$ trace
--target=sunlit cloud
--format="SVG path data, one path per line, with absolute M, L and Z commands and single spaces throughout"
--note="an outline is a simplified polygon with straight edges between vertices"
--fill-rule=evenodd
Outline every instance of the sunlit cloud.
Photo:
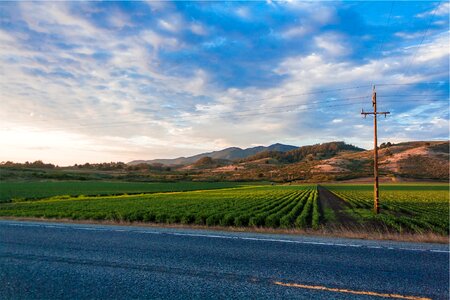
M 448 77 L 449 73 L 448 22 L 448 5 L 431 3 L 395 3 L 395 19 L 389 28 L 375 14 L 388 14 L 390 8 L 382 3 L 365 2 L 373 11 L 356 4 L 329 2 L 218 3 L 150 2 L 116 2 L 1 2 L 2 22 L 0 28 L 0 113 L 1 123 L 0 138 L 6 142 L 0 151 L 0 160 L 42 160 L 62 164 L 185 156 L 232 146 L 245 147 L 279 142 L 300 145 L 338 139 L 371 148 L 370 120 L 361 119 L 360 108 L 370 109 L 371 84 L 418 84 L 393 86 L 377 86 L 381 108 L 392 111 L 392 116 L 381 121 L 380 140 L 448 139 Z M 425 95 L 412 99 L 391 95 Z M 441 85 L 428 85 L 423 83 L 443 81 Z

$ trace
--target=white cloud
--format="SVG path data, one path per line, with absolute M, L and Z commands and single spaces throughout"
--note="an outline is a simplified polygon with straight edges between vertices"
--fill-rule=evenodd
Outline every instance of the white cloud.
M 1 45 L 5 45 L 7 43 L 14 43 L 16 42 L 16 38 L 12 35 L 5 31 L 1 30 L 0 31 L 0 39 Z
M 351 46 L 345 43 L 345 38 L 343 35 L 336 33 L 327 33 L 322 35 L 315 37 L 315 42 L 317 46 L 322 49 L 330 55 L 335 57 L 340 56 L 349 55 L 352 51 Z
M 202 24 L 198 23 L 192 23 L 190 26 L 190 30 L 194 33 L 198 35 L 206 35 L 207 33 L 207 29 Z
M 336 33 L 318 35 L 313 41 L 318 48 L 316 52 L 288 57 L 267 70 L 284 78 L 277 85 L 224 88 L 214 84 L 211 74 L 205 69 L 194 67 L 177 74 L 176 66 L 164 65 L 160 55 L 163 50 L 189 49 L 177 36 L 177 31 L 184 30 L 200 35 L 209 33 L 204 24 L 195 21 L 187 22 L 180 17 L 177 22 L 171 22 L 171 15 L 160 16 L 167 24 L 159 24 L 164 31 L 148 28 L 131 35 L 122 36 L 119 31 L 103 29 L 93 26 L 83 15 L 70 11 L 66 3 L 44 5 L 29 2 L 20 4 L 22 16 L 29 28 L 71 43 L 74 47 L 63 51 L 50 40 L 43 40 L 39 48 L 29 44 L 27 34 L 16 34 L 0 30 L 0 73 L 4 74 L 0 83 L 2 129 L 0 138 L 18 144 L 22 150 L 11 152 L 12 144 L 0 150 L 3 159 L 26 160 L 42 159 L 53 162 L 73 162 L 116 160 L 128 161 L 134 159 L 181 156 L 231 146 L 245 147 L 251 144 L 264 144 L 287 141 L 292 144 L 326 141 L 345 135 L 347 141 L 371 140 L 371 124 L 360 118 L 359 107 L 354 111 L 314 105 L 314 101 L 326 99 L 329 95 L 281 96 L 306 93 L 320 89 L 329 89 L 367 84 L 367 89 L 344 91 L 332 94 L 334 98 L 369 95 L 371 82 L 392 82 L 431 81 L 437 76 L 424 70 L 437 70 L 448 62 L 447 32 L 439 36 L 430 36 L 420 48 L 412 61 L 417 45 L 404 49 L 398 49 L 381 59 L 356 61 L 344 58 L 351 49 L 343 42 L 345 38 Z M 436 128 L 444 132 L 443 119 L 429 117 L 427 131 Z M 286 30 L 287 37 L 305 34 L 307 29 L 301 25 Z M 210 47 L 224 46 L 227 36 L 211 41 Z M 126 18 L 119 18 L 113 27 L 129 26 Z M 292 4 L 304 7 L 304 11 L 314 11 L 313 4 Z M 410 74 L 403 74 L 410 61 L 413 67 Z M 99 53 L 107 54 L 104 60 L 93 58 Z M 326 112 L 319 123 L 317 111 Z M 296 106 L 283 109 L 275 108 L 295 104 Z M 334 16 L 331 8 L 326 20 Z M 369 132 L 361 137 L 360 131 Z M 405 114 L 414 115 L 414 111 Z
M 248 7 L 243 6 L 236 8 L 236 11 L 235 11 L 238 16 L 244 19 L 249 19 L 251 17 L 251 13 Z
M 369 84 L 373 82 L 392 82 L 401 83 L 423 81 L 432 81 L 433 77 L 441 74 L 428 74 L 423 72 L 423 68 L 436 68 L 444 64 L 448 64 L 449 51 L 448 47 L 447 32 L 446 33 L 432 37 L 428 43 L 422 44 L 420 48 L 416 45 L 399 50 L 386 57 L 361 63 L 355 63 L 341 59 L 337 62 L 332 62 L 327 58 L 328 52 L 321 54 L 314 53 L 304 56 L 296 56 L 288 58 L 282 62 L 275 68 L 275 72 L 281 75 L 289 75 L 298 82 L 308 86 L 318 82 L 322 86 L 326 85 L 335 86 L 341 83 L 350 82 L 365 82 Z M 409 70 L 406 68 L 412 64 L 416 69 Z M 405 74 L 406 70 L 410 73 Z M 417 69 L 421 72 L 414 71 Z M 422 72 L 418 69 L 422 68 Z
M 162 19 L 158 21 L 159 26 L 164 29 L 173 32 L 177 32 L 178 30 L 178 26 L 177 28 L 176 24 L 170 23 L 169 21 L 163 20 Z
M 329 5 L 325 2 L 320 3 L 316 2 L 296 1 L 284 1 L 279 3 L 293 10 L 304 13 L 308 17 L 309 21 L 314 23 L 318 25 L 326 24 L 332 22 L 336 17 L 336 13 L 335 8 Z
M 140 34 L 140 38 L 145 42 L 151 45 L 156 49 L 158 49 L 164 46 L 175 47 L 179 44 L 178 43 L 177 39 L 169 37 L 166 37 L 156 33 L 156 32 L 149 29 L 145 30 L 142 30 Z
M 178 32 L 186 27 L 186 23 L 182 16 L 181 15 L 172 13 L 172 14 L 165 16 L 165 17 L 158 20 L 158 26 L 163 29 L 170 32 L 174 33 Z
M 415 63 L 420 64 L 434 60 L 437 60 L 448 57 L 450 55 L 449 40 L 449 36 L 450 32 L 448 31 L 442 34 L 441 34 L 434 39 L 432 41 L 422 45 L 417 52 L 415 59 Z
M 422 37 L 424 34 L 424 32 L 415 32 L 411 33 L 405 32 L 396 32 L 394 35 L 401 38 L 406 39 L 416 39 Z
M 158 146 L 154 141 L 167 141 L 161 153 L 171 154 L 167 150 L 167 145 L 181 143 L 180 134 L 188 126 L 177 124 L 168 114 L 175 116 L 183 112 L 163 108 L 167 100 L 173 97 L 183 98 L 205 94 L 208 75 L 204 70 L 198 69 L 191 75 L 171 76 L 155 70 L 158 63 L 158 50 L 162 48 L 173 48 L 181 46 L 175 38 L 167 37 L 148 30 L 134 36 L 118 37 L 114 31 L 107 34 L 93 27 L 81 17 L 70 15 L 66 6 L 58 5 L 50 7 L 50 18 L 45 14 L 46 10 L 32 2 L 33 8 L 21 3 L 23 18 L 27 20 L 30 27 L 44 33 L 54 33 L 69 39 L 71 43 L 84 45 L 63 52 L 51 43 L 45 43 L 45 51 L 29 47 L 24 40 L 0 30 L 0 39 L 6 42 L 0 45 L 0 58 L 15 57 L 17 62 L 2 61 L 0 72 L 7 75 L 0 82 L 2 109 L 0 113 L 10 128 L 31 124 L 36 131 L 49 132 L 58 128 L 58 136 L 49 133 L 48 138 L 56 142 L 62 136 L 69 140 L 96 140 L 92 143 L 91 152 L 82 150 L 78 147 L 72 151 L 67 151 L 60 147 L 54 151 L 62 153 L 73 153 L 80 151 L 80 160 L 94 160 L 94 149 L 109 151 L 103 158 L 110 161 L 113 156 L 118 157 L 120 151 L 127 154 L 126 147 L 118 149 L 112 147 L 111 139 L 103 139 L 111 135 L 125 140 L 130 137 L 130 130 L 148 137 L 147 142 L 156 146 L 139 149 L 135 144 L 133 157 L 148 155 L 150 148 L 157 153 Z M 59 160 L 63 158 L 48 150 L 35 152 L 36 159 Z M 14 132 L 18 139 L 42 149 L 35 140 L 22 131 Z M 106 64 L 90 57 L 99 50 L 110 55 Z M 70 75 L 70 77 L 56 77 L 56 72 Z M 193 148 L 186 146 L 192 139 L 187 137 L 183 148 Z M 178 99 L 174 99 L 175 103 L 183 103 Z M 69 28 L 75 32 L 68 34 Z M 174 153 L 181 150 L 175 147 Z M 68 24 L 63 21 L 67 16 Z M 160 120 L 162 116 L 168 120 Z M 40 136 L 37 132 L 32 136 Z
M 34 2 L 21 2 L 20 5 L 23 19 L 31 29 L 38 32 L 58 34 L 67 38 L 70 37 L 98 37 L 102 32 L 88 21 L 84 19 L 76 17 L 70 13 L 68 5 L 66 3 L 58 2 L 47 3 L 44 5 Z
M 280 34 L 284 38 L 290 38 L 297 37 L 297 38 L 305 35 L 311 32 L 311 29 L 305 26 L 300 25 L 298 26 L 294 26 L 289 28 Z
M 119 11 L 115 11 L 111 13 L 109 17 L 109 24 L 113 26 L 112 27 L 116 28 L 121 29 L 126 26 L 130 26 L 133 24 L 132 23 L 128 16 L 123 13 Z
M 450 7 L 450 3 L 445 1 L 444 2 L 439 4 L 439 5 L 432 9 L 416 15 L 416 17 L 420 18 L 424 18 L 433 15 L 433 14 L 439 16 L 448 16 L 449 14 Z
M 173 8 L 173 3 L 172 3 L 168 1 L 160 1 L 146 0 L 145 3 L 150 7 L 151 11 L 156 12 L 160 12 L 170 10 Z

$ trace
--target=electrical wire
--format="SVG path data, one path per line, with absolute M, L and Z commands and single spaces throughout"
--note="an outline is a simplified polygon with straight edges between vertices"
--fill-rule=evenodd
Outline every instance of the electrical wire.
M 313 92 L 301 93 L 295 94 L 291 94 L 278 96 L 278 97 L 283 98 L 293 97 L 309 95 L 320 94 L 328 93 L 338 91 L 348 90 L 355 89 L 365 88 L 369 88 L 372 86 L 370 85 L 361 85 L 359 86 L 347 87 L 335 89 L 327 90 L 320 90 Z M 277 96 L 272 96 L 274 97 L 269 97 L 257 99 L 255 100 L 251 99 L 247 100 L 243 100 L 239 101 L 239 103 L 252 102 L 257 102 L 261 101 L 270 100 L 277 98 Z
M 382 54 L 382 51 L 384 47 L 384 43 L 386 35 L 387 29 L 389 27 L 392 13 L 394 4 L 394 1 L 391 1 L 390 11 L 389 14 L 387 24 L 383 33 L 382 38 L 380 44 L 380 46 L 377 52 L 378 53 Z
M 425 32 L 419 44 L 416 48 L 411 60 L 404 73 L 406 77 L 408 75 L 411 69 L 413 62 L 414 61 L 419 49 L 422 45 L 424 40 L 427 35 L 432 22 L 434 19 L 434 17 L 441 3 L 441 1 L 439 1 L 431 16 L 429 21 Z
M 251 112 L 263 110 L 278 110 L 275 112 L 263 112 L 262 114 L 266 114 L 279 113 L 281 108 L 283 113 L 287 109 L 294 109 L 299 112 L 304 111 L 311 110 L 314 108 L 298 109 L 299 107 L 313 105 L 318 105 L 339 102 L 358 99 L 368 99 L 370 96 L 361 96 L 359 97 L 351 97 L 336 99 L 330 99 L 315 101 L 304 103 L 300 103 L 281 106 L 261 107 L 254 108 L 238 111 L 241 112 Z M 210 119 L 214 117 L 221 118 L 228 116 L 231 117 L 262 115 L 259 113 L 247 114 L 243 115 L 232 112 L 224 112 L 226 113 L 206 114 L 208 115 L 200 114 L 195 114 L 184 116 L 176 116 L 170 117 L 170 122 L 174 119 L 185 121 L 200 119 Z M 143 122 L 118 121 L 120 122 L 111 122 L 107 124 L 103 122 L 95 123 L 89 123 L 78 125 L 75 127 L 67 128 L 65 129 L 78 128 L 100 128 L 106 126 L 117 126 L 142 123 Z M 425 99 L 401 99 L 391 100 L 383 103 L 417 102 L 438 102 L 444 99 L 432 99 L 429 98 Z M 377 98 L 407 97 L 431 97 L 448 96 L 446 95 L 418 95 L 396 94 L 392 95 L 381 95 Z M 159 118 L 155 120 L 144 122 L 147 123 L 152 123 L 165 121 L 169 118 Z M 335 106 L 352 105 L 360 103 L 364 104 L 365 102 L 351 102 L 353 103 L 348 103 L 337 105 Z M 334 106 L 325 106 L 328 107 L 336 107 Z M 49 121 L 47 120 L 39 120 L 42 121 Z M 51 130 L 58 130 L 55 128 Z
M 440 81 L 436 82 L 425 82 L 407 83 L 380 83 L 376 84 L 377 87 L 382 86 L 399 86 L 416 85 L 433 85 L 437 84 L 442 85 L 447 85 L 450 83 L 448 82 L 443 81 Z
M 256 116 L 269 115 L 281 113 L 304 112 L 306 111 L 319 110 L 323 108 L 329 108 L 349 106 L 357 104 L 366 104 L 366 101 L 357 101 L 350 103 L 345 103 L 315 107 L 301 107 L 305 105 L 316 104 L 322 104 L 327 102 L 318 102 L 306 104 L 301 104 L 255 109 L 258 110 L 274 109 L 271 111 L 265 111 L 243 114 L 237 114 L 232 112 L 226 113 L 202 115 L 195 115 L 180 117 L 176 117 L 176 119 L 181 121 L 198 120 L 208 120 L 221 119 L 226 117 L 231 119 Z M 153 120 L 141 122 L 134 122 L 130 121 L 124 122 L 119 122 L 104 124 L 105 123 L 97 124 L 87 124 L 71 127 L 66 127 L 63 129 L 77 129 L 98 128 L 102 128 L 131 125 L 132 126 L 149 124 L 153 123 L 157 123 L 160 121 L 164 121 L 164 119 L 159 119 L 157 120 Z M 378 104 L 383 105 L 394 103 L 405 102 L 402 100 L 391 100 Z M 417 100 L 410 100 L 407 102 L 419 102 L 430 101 L 430 99 L 421 99 Z M 60 128 L 50 128 L 46 130 L 60 130 Z M 435 100 L 433 101 L 442 102 Z M 172 122 L 173 118 L 170 119 Z
M 288 107 L 272 107 L 270 108 L 278 109 L 277 111 L 263 112 L 265 111 L 247 114 L 224 113 L 213 115 L 205 115 L 185 116 L 170 118 L 172 122 L 174 118 L 181 121 L 189 121 L 189 119 L 197 120 L 212 119 L 221 119 L 225 117 L 232 118 L 237 118 L 253 116 L 276 114 L 278 113 L 299 112 L 315 110 L 318 108 L 309 107 L 305 108 L 301 107 L 306 104 L 300 104 L 296 105 L 292 105 Z M 98 128 L 102 128 L 120 126 L 132 125 L 132 126 L 156 123 L 160 121 L 164 121 L 166 119 L 160 119 L 156 120 L 152 120 L 140 122 L 125 121 L 123 122 L 114 122 L 106 124 L 86 124 L 77 126 L 60 128 L 45 128 L 48 130 L 57 131 L 63 129 L 77 129 Z M 358 102 L 348 103 L 322 106 L 319 108 L 329 108 L 347 106 L 351 105 L 367 103 L 366 101 L 360 101 Z M 289 111 L 285 109 L 290 108 Z M 279 109 L 283 109 L 280 112 Z

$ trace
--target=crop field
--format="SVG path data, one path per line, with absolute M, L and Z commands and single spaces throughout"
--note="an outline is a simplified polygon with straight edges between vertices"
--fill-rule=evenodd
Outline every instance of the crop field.
M 377 215 L 372 214 L 373 202 L 373 185 L 361 185 L 326 185 L 327 188 L 346 202 L 348 206 L 346 212 L 352 216 L 360 223 L 369 223 L 375 221 L 384 224 L 387 228 L 400 232 L 413 232 L 417 233 L 428 232 L 433 232 L 445 235 L 449 233 L 449 184 L 389 184 L 380 186 L 380 207 L 381 213 Z
M 101 195 L 115 195 L 128 193 L 129 194 L 180 191 L 200 190 L 224 188 L 228 188 L 246 185 L 250 183 L 228 182 L 169 182 L 161 183 L 127 182 L 84 181 L 19 181 L 21 182 L 0 181 L 0 202 L 10 202 L 14 200 L 26 200 L 43 198 L 64 195 L 74 196 L 83 195 L 90 195 L 94 196 Z
M 317 195 L 317 189 L 313 186 L 250 186 L 246 187 L 213 190 L 205 190 L 182 192 L 172 192 L 137 195 L 105 196 L 90 197 L 82 196 L 77 197 L 63 196 L 58 196 L 42 200 L 7 203 L 0 204 L 0 216 L 31 217 L 81 219 L 124 221 L 135 221 L 165 223 L 195 224 L 212 226 L 216 225 L 225 226 L 253 226 L 275 228 L 318 228 L 320 219 Z
M 202 182 L 156 183 L 80 182 L 37 182 L 11 183 L 3 182 L 1 186 L 4 202 L 0 204 L 0 217 L 20 217 L 127 222 L 144 222 L 166 224 L 188 224 L 212 226 L 229 226 L 263 228 L 305 229 L 334 228 L 351 228 L 402 233 L 436 233 L 440 235 L 449 235 L 449 184 L 385 184 L 380 187 L 381 214 L 377 215 L 372 213 L 373 199 L 373 186 L 366 184 L 331 184 L 324 186 L 340 198 L 322 200 L 325 194 L 319 197 L 317 185 L 260 185 L 237 183 L 206 183 Z M 329 201 L 337 201 L 339 205 L 334 205 L 330 212 Z M 10 188 L 5 192 L 2 187 Z

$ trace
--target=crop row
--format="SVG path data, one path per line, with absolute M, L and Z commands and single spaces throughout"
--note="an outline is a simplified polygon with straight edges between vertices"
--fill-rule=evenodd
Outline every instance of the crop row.
M 14 199 L 19 200 L 40 199 L 55 196 L 65 195 L 69 196 L 88 195 L 96 196 L 99 195 L 110 195 L 148 193 L 184 191 L 229 188 L 250 185 L 250 183 L 228 182 L 129 182 L 113 181 L 109 182 L 105 181 L 22 181 L 18 182 L 4 181 L 0 181 L 0 202 L 10 202 Z
M 318 228 L 320 219 L 316 188 L 311 186 L 275 186 L 261 186 L 259 187 L 246 187 L 216 190 L 208 190 L 153 194 L 92 197 L 55 197 L 37 201 L 33 201 L 8 203 L 0 205 L 0 216 L 36 217 L 105 220 L 136 222 L 173 223 L 205 225 L 210 226 L 244 226 L 278 228 Z
M 406 231 L 413 232 L 435 232 L 441 234 L 448 234 L 449 230 L 449 222 L 448 215 L 449 211 L 448 202 L 448 191 L 437 189 L 429 189 L 419 190 L 414 186 L 409 190 L 404 186 L 395 191 L 395 185 L 386 190 L 382 190 L 380 194 L 380 204 L 381 214 L 377 215 L 368 214 L 367 211 L 371 210 L 373 206 L 373 194 L 371 187 L 355 189 L 350 185 L 347 190 L 344 186 L 335 187 L 331 186 L 327 187 L 338 196 L 347 202 L 354 216 L 359 217 L 362 221 L 376 220 L 380 221 L 390 228 L 400 232 Z

